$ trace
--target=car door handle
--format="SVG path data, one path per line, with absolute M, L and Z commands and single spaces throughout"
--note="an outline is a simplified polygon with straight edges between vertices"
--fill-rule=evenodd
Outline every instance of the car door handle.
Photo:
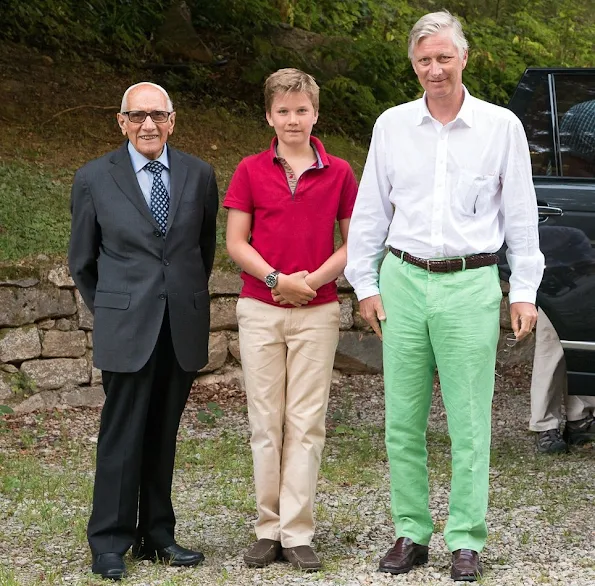
M 538 215 L 546 218 L 550 216 L 562 216 L 564 211 L 560 208 L 547 206 L 543 206 L 539 205 L 538 208 Z

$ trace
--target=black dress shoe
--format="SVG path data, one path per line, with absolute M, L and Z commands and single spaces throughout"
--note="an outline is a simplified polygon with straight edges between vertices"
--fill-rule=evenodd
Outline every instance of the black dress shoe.
M 93 555 L 92 569 L 92 573 L 100 575 L 103 579 L 119 580 L 127 576 L 126 569 L 122 555 L 117 553 L 105 553 L 101 554 Z
M 136 543 L 133 547 L 132 552 L 133 557 L 140 559 L 144 559 L 154 561 L 161 561 L 172 566 L 193 566 L 199 564 L 205 560 L 204 555 L 200 552 L 191 550 L 180 546 L 175 543 L 169 546 L 161 548 L 155 548 L 151 547 L 145 543 L 141 545 Z

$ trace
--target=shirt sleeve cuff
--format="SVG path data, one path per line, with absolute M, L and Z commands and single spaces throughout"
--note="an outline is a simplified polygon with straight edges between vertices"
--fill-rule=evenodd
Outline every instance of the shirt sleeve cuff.
M 535 304 L 536 298 L 536 291 L 529 289 L 512 289 L 512 287 L 508 295 L 509 303 L 525 302 Z
M 380 293 L 378 287 L 369 286 L 367 287 L 359 288 L 355 288 L 355 291 L 358 301 L 361 301 L 367 298 L 381 294 Z

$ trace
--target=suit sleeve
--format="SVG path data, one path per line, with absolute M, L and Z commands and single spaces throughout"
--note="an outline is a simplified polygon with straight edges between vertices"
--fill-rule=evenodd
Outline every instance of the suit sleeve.
M 209 278 L 212 270 L 215 256 L 216 246 L 216 220 L 219 203 L 218 190 L 214 171 L 212 166 L 207 186 L 205 201 L 205 210 L 202 223 L 200 237 L 200 244 L 203 263 L 207 278 Z
M 89 310 L 94 314 L 94 300 L 98 278 L 97 262 L 101 237 L 101 232 L 98 224 L 94 205 L 88 185 L 80 169 L 75 176 L 71 192 L 71 234 L 68 253 L 70 273 Z

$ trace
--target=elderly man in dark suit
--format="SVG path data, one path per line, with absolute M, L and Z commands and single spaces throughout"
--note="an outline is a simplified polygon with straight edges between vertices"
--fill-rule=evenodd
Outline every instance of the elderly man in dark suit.
M 123 556 L 132 545 L 135 557 L 163 561 L 176 566 L 196 565 L 205 559 L 202 554 L 177 545 L 174 538 L 175 514 L 170 500 L 177 433 L 180 419 L 196 372 L 208 362 L 209 294 L 207 287 L 215 252 L 218 194 L 213 168 L 198 158 L 166 146 L 175 124 L 175 112 L 165 89 L 145 81 L 128 88 L 123 97 L 121 112 L 117 114 L 118 123 L 127 140 L 119 149 L 85 165 L 76 174 L 72 190 L 72 231 L 69 252 L 71 274 L 87 306 L 94 313 L 94 363 L 102 372 L 106 401 L 101 415 L 92 513 L 88 527 L 88 538 L 93 556 L 92 572 L 116 580 L 127 575 Z

